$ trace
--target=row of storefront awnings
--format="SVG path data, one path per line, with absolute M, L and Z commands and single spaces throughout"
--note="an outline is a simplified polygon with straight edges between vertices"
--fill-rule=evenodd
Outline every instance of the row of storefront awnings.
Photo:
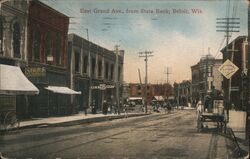
M 21 67 L 6 65 L 0 64 L 0 94 L 11 95 L 34 95 L 39 94 L 39 89 L 30 82 L 23 73 L 20 68 Z M 53 92 L 53 93 L 66 94 L 81 94 L 81 92 L 78 92 L 71 89 L 67 87 L 52 86 L 45 87 L 45 89 L 46 89 Z

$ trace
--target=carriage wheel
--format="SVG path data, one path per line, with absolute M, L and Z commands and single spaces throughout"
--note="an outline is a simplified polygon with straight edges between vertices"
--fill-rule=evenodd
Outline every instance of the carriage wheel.
M 197 132 L 201 132 L 203 125 L 202 119 L 201 116 L 198 116 L 197 123 Z
M 7 130 L 15 128 L 19 128 L 20 124 L 21 123 L 17 120 L 15 112 L 9 112 L 5 115 L 4 122 L 4 129 Z

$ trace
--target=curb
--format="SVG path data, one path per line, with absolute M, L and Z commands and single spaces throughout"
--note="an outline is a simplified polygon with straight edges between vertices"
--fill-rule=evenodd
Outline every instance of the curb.
M 112 116 L 105 116 L 92 118 L 88 118 L 70 121 L 68 121 L 57 123 L 42 123 L 30 125 L 24 126 L 18 128 L 19 130 L 31 128 L 40 128 L 51 127 L 68 126 L 78 125 L 82 124 L 91 123 L 97 122 L 108 121 L 112 120 L 125 118 L 125 115 L 116 115 Z M 150 115 L 148 114 L 128 114 L 128 118 L 132 117 L 136 117 Z

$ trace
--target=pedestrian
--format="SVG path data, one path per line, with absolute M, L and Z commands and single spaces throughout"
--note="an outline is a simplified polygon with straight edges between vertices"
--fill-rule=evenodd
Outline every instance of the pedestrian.
M 197 113 L 197 117 L 203 113 L 203 106 L 201 100 L 199 100 L 196 106 Z
M 168 100 L 167 105 L 167 109 L 169 114 L 171 111 L 171 105 Z
M 106 115 L 107 115 L 108 109 L 108 104 L 106 100 L 104 100 L 103 103 L 103 114 Z
M 124 104 L 124 108 L 125 118 L 129 117 L 128 116 L 128 109 L 126 104 Z

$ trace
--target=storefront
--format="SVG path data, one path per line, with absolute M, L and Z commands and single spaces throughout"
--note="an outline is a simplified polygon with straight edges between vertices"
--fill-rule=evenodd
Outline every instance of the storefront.
M 21 70 L 20 67 L 13 66 L 0 64 L 0 111 L 15 111 L 17 115 L 17 117 L 22 118 L 26 113 L 27 115 L 28 106 L 29 108 L 28 96 L 32 95 L 36 95 L 40 93 L 39 92 L 38 88 L 33 85 L 25 76 Z M 18 102 L 21 101 L 23 102 Z

